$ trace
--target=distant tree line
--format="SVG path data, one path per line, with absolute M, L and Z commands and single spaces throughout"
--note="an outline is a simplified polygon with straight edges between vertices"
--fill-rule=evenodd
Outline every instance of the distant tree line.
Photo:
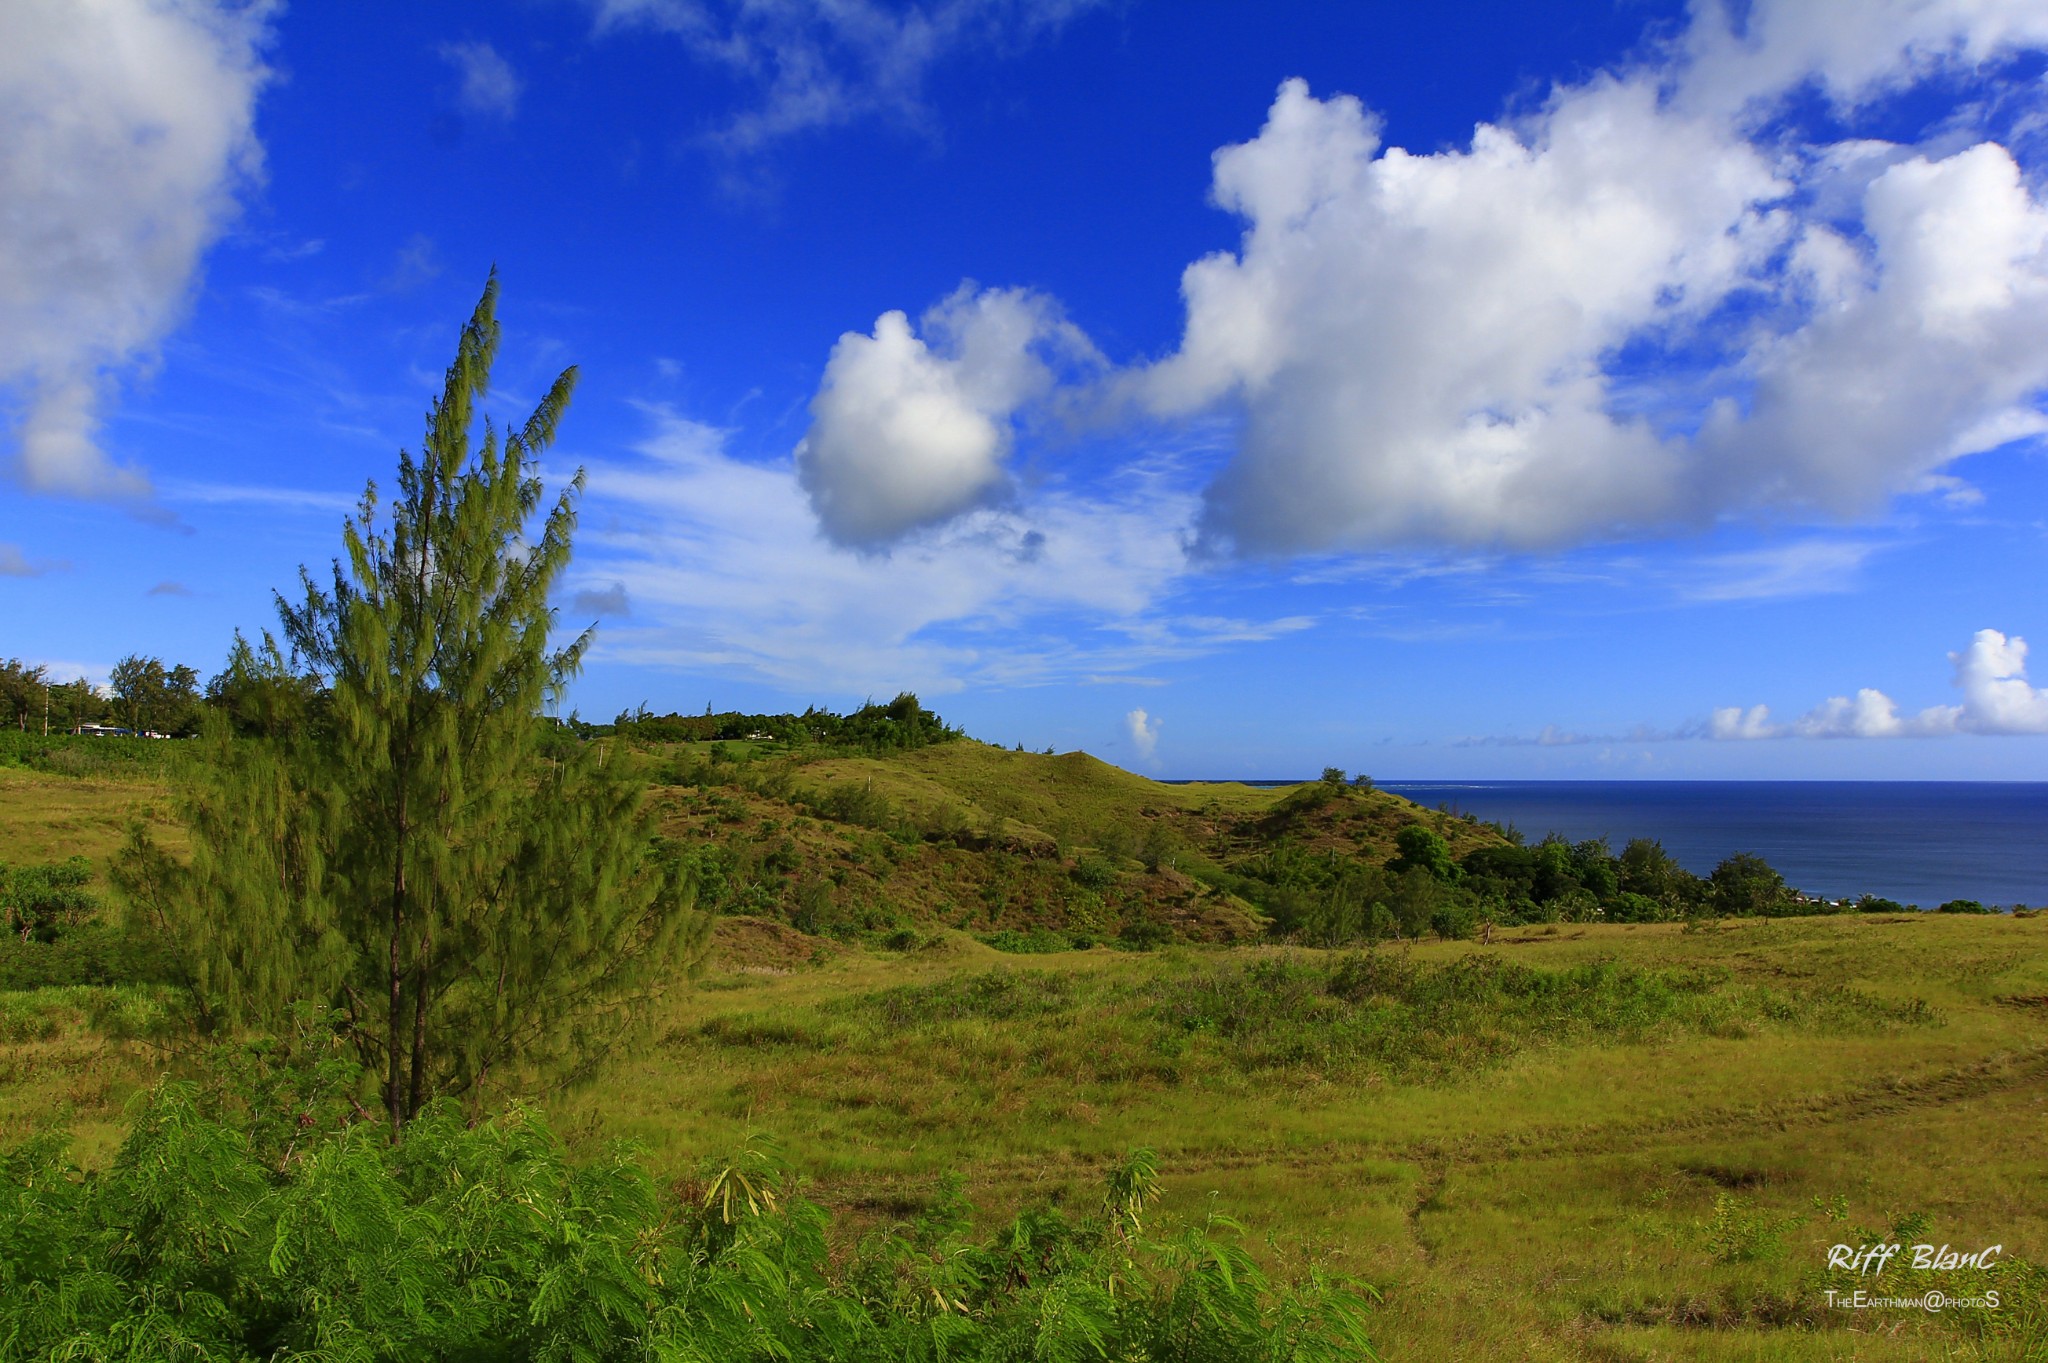
M 149 655 L 129 654 L 115 663 L 103 688 L 82 679 L 55 681 L 48 667 L 14 658 L 0 659 L 0 725 L 27 733 L 67 733 L 83 725 L 123 728 L 139 733 L 190 736 L 200 732 L 208 711 L 219 712 L 238 736 L 274 736 L 297 731 L 323 714 L 328 692 L 317 676 L 289 665 L 267 633 L 259 649 L 237 633 L 223 668 L 202 686 L 198 669 Z
M 964 732 L 923 707 L 917 695 L 905 691 L 886 704 L 870 702 L 846 716 L 813 706 L 800 714 L 754 714 L 732 711 L 714 713 L 708 707 L 703 715 L 651 714 L 645 706 L 620 714 L 611 726 L 580 725 L 591 734 L 609 733 L 643 742 L 696 742 L 765 739 L 791 745 L 816 745 L 880 753 L 916 749 L 956 739 Z
M 107 687 L 97 688 L 83 678 L 55 682 L 46 666 L 28 664 L 18 658 L 0 659 L 0 722 L 23 732 L 60 733 L 89 723 L 166 734 L 195 732 L 206 698 L 199 689 L 200 674 L 188 665 L 166 664 L 157 657 L 131 654 L 114 664 Z

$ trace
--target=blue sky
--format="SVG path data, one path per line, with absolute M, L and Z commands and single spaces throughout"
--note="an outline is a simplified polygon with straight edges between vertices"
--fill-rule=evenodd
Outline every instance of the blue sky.
M 2028 676 L 2025 640 L 2048 638 L 2041 579 L 2048 483 L 2048 15 L 2035 0 L 1790 0 L 1402 5 L 1051 0 L 543 0 L 498 6 L 19 0 L 0 16 L 0 652 L 95 678 L 130 651 L 217 668 L 233 632 L 272 624 L 271 593 L 338 550 L 338 523 L 369 478 L 388 483 L 492 264 L 504 282 L 496 412 L 516 417 L 568 363 L 583 376 L 549 474 L 589 473 L 562 623 L 601 627 L 573 701 L 580 710 L 843 707 L 909 687 L 981 738 L 1087 751 L 1159 776 L 1296 775 L 1332 764 L 1394 777 L 2048 778 L 2048 661 Z

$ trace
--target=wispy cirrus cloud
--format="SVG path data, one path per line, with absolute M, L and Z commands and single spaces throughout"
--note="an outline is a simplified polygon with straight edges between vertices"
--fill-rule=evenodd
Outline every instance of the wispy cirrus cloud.
M 1671 575 L 1673 592 L 1684 601 L 1721 602 L 1776 599 L 1845 593 L 1856 589 L 1868 559 L 1890 546 L 1876 540 L 1810 537 L 1760 549 L 1696 557 L 1678 566 Z
M 597 648 L 605 659 L 732 675 L 802 692 L 859 695 L 906 687 L 939 694 L 969 685 L 1013 686 L 1082 680 L 1147 682 L 1147 665 L 1205 655 L 1313 627 L 1311 616 L 1220 616 L 1179 605 L 1194 571 L 1185 553 L 1185 528 L 1196 507 L 1192 481 L 1171 456 L 1131 463 L 1085 495 L 1046 485 L 1017 507 L 983 510 L 897 544 L 886 554 L 840 549 L 820 533 L 793 461 L 755 463 L 728 454 L 729 432 L 650 406 L 653 431 L 632 462 L 595 461 L 589 468 L 589 502 L 572 592 L 622 591 L 633 602 L 633 618 L 603 628 Z
M 516 114 L 524 86 L 519 76 L 507 60 L 488 42 L 471 40 L 441 44 L 438 50 L 440 56 L 454 66 L 459 77 L 457 100 L 464 111 L 475 116 L 510 121 Z
M 184 479 L 166 479 L 160 484 L 160 494 L 166 502 L 199 505 L 249 505 L 294 512 L 347 513 L 356 508 L 360 495 L 310 489 L 241 484 L 230 484 Z
M 30 559 L 18 544 L 0 541 L 0 577 L 32 578 L 63 569 L 67 565 L 58 561 Z
M 752 153 L 795 134 L 881 116 L 915 127 L 929 123 L 924 84 L 933 66 L 962 50 L 1001 51 L 1052 35 L 1076 15 L 1107 0 L 916 0 L 888 5 L 875 0 L 839 0 L 827 5 L 791 0 L 592 0 L 599 34 L 648 29 L 679 41 L 698 61 L 723 69 L 758 92 L 756 103 L 731 117 L 711 135 L 714 144 L 732 153 Z

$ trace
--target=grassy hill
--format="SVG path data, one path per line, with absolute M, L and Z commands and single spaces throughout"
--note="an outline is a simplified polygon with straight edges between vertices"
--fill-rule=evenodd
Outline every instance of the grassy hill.
M 1034 756 L 959 740 L 875 757 L 740 741 L 644 745 L 669 853 L 696 865 L 705 901 L 722 914 L 705 973 L 672 991 L 651 1045 L 619 1057 L 594 1085 L 546 1104 L 585 1158 L 627 1139 L 682 1190 L 718 1157 L 764 1139 L 852 1233 L 919 1213 L 955 1175 L 988 1217 L 1046 1201 L 1080 1206 L 1131 1146 L 1156 1147 L 1167 1184 L 1163 1215 L 1199 1221 L 1219 1205 L 1244 1222 L 1255 1254 L 1285 1276 L 1322 1268 L 1362 1278 L 1382 1295 L 1370 1333 L 1387 1359 L 2010 1361 L 2048 1356 L 2048 1186 L 2038 1138 L 2048 1080 L 2048 916 L 1847 915 L 1647 923 L 1527 922 L 1468 941 L 1413 934 L 1368 950 L 1320 950 L 1275 939 L 1269 907 L 1310 868 L 1383 867 L 1403 828 L 1430 828 L 1456 857 L 1508 844 L 1498 832 L 1365 789 L 1160 785 L 1079 754 Z M 159 988 L 115 984 L 0 991 L 0 1147 L 64 1116 L 86 1161 L 107 1158 L 124 1101 L 159 1073 L 190 1066 Z M 164 818 L 179 775 L 167 755 L 125 767 L 107 748 L 0 770 L 0 861 L 107 856 L 128 817 Z M 2004 1249 L 1996 1272 L 1859 1277 L 1826 1267 L 1828 1246 L 1879 1239 Z M 1825 1296 L 1855 1290 L 2003 1294 L 1999 1310 L 1839 1310 Z
M 1320 783 L 1280 790 L 1229 783 L 1165 784 L 1129 773 L 1081 752 L 1042 756 L 961 740 L 884 756 L 808 755 L 765 744 L 672 744 L 641 749 L 668 836 L 696 862 L 705 902 L 722 911 L 776 917 L 811 932 L 894 932 L 943 926 L 983 933 L 1060 930 L 1084 939 L 1126 935 L 1155 940 L 1242 941 L 1265 932 L 1254 862 L 1279 847 L 1379 866 L 1393 856 L 1398 831 L 1416 823 L 1442 831 L 1454 854 L 1504 841 L 1498 831 L 1423 809 L 1389 793 Z

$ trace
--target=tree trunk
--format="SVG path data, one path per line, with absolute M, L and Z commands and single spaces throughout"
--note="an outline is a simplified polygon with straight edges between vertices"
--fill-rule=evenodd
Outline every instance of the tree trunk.
M 427 1016 L 429 1007 L 430 967 L 433 940 L 430 925 L 421 945 L 414 995 L 412 1052 L 410 1060 L 410 1084 L 407 1117 L 416 1116 L 426 1102 L 425 1080 L 427 1045 Z
M 397 1141 L 407 1114 L 403 1110 L 401 1079 L 403 1062 L 402 1029 L 404 972 L 402 968 L 402 937 L 406 891 L 405 858 L 407 843 L 405 796 L 401 791 L 397 822 L 398 844 L 394 860 L 388 968 L 388 1047 L 385 1103 L 392 1127 L 392 1141 Z

